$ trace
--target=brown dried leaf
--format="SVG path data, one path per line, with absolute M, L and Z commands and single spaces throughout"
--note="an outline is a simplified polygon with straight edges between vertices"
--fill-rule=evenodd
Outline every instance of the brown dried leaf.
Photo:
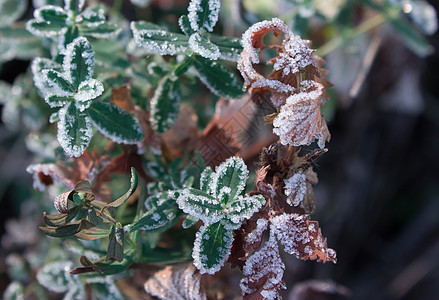
M 123 109 L 128 112 L 132 113 L 134 110 L 134 105 L 131 98 L 131 86 L 128 84 L 126 84 L 116 89 L 112 89 L 112 96 L 109 100 L 109 101 Z
M 201 276 L 199 272 L 192 263 L 188 264 L 183 264 L 168 266 L 162 270 L 157 272 L 145 282 L 144 287 L 147 293 L 164 300 L 178 300 L 182 299 L 193 300 L 203 300 L 207 299 L 206 294 L 200 285 Z
M 288 214 L 284 213 L 284 214 L 273 217 L 270 220 L 271 225 L 269 230 L 275 233 L 278 240 L 284 247 L 285 252 L 294 255 L 298 258 L 304 260 L 310 259 L 324 262 L 331 261 L 336 264 L 336 252 L 332 249 L 326 247 L 326 238 L 323 237 L 317 221 L 310 221 L 310 215 Z

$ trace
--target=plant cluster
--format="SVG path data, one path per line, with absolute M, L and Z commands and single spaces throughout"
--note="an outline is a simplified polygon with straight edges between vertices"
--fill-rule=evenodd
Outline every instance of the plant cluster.
M 29 70 L 15 79 L 12 86 L 2 82 L 3 120 L 12 127 L 22 123 L 31 134 L 26 137 L 26 145 L 35 155 L 35 161 L 26 169 L 33 177 L 35 190 L 45 191 L 45 196 L 42 232 L 57 239 L 44 239 L 42 249 L 50 249 L 43 263 L 32 262 L 38 285 L 22 285 L 30 280 L 16 277 L 6 291 L 5 298 L 11 299 L 34 293 L 45 299 L 48 291 L 64 295 L 64 299 L 122 299 L 124 295 L 116 283 L 131 277 L 142 277 L 146 293 L 164 299 L 205 299 L 217 296 L 203 284 L 201 274 L 215 275 L 227 263 L 241 271 L 240 290 L 245 299 L 278 299 L 286 286 L 283 280 L 285 268 L 280 249 L 299 259 L 336 262 L 336 252 L 328 247 L 317 222 L 310 219 L 316 205 L 312 188 L 318 181 L 312 165 L 325 151 L 331 136 L 321 111 L 329 98 L 325 89 L 332 85 L 325 77 L 324 62 L 311 47 L 311 43 L 297 35 L 279 18 L 254 23 L 238 38 L 215 34 L 214 29 L 219 19 L 221 2 L 217 0 L 192 0 L 176 25 L 167 27 L 144 21 L 129 21 L 113 10 L 108 19 L 108 7 L 95 1 L 73 0 L 35 2 L 34 17 L 26 22 L 18 21 L 26 9 L 26 1 L 5 0 L 0 5 L 0 61 L 16 58 L 31 60 Z M 263 119 L 272 130 L 266 138 L 247 147 L 260 157 L 255 171 L 238 129 L 247 132 L 263 107 L 268 107 Z M 295 19 L 302 18 L 310 1 L 301 1 Z M 396 5 L 391 3 L 383 6 L 386 14 L 391 14 Z M 272 66 L 269 75 L 261 74 L 267 63 Z M 133 4 L 147 7 L 148 1 L 136 0 Z M 143 269 L 152 270 L 144 277 L 135 272 Z M 16 52 L 7 51 L 6 42 L 11 43 Z M 281 43 L 273 43 L 274 37 L 282 39 Z

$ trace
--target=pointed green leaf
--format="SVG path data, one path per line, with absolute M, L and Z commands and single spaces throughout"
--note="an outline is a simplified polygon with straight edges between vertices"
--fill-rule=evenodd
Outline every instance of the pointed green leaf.
M 34 12 L 34 16 L 37 21 L 51 23 L 64 27 L 66 26 L 66 21 L 68 17 L 68 15 L 65 10 L 60 7 L 49 5 L 48 6 L 44 6 L 35 10 Z
M 115 38 L 122 30 L 122 28 L 121 28 L 115 24 L 114 24 L 106 22 L 95 26 L 94 26 L 88 23 L 86 23 L 86 25 L 79 26 L 79 31 L 81 35 L 86 36 L 90 36 L 96 38 Z
M 218 20 L 218 18 L 221 2 L 220 4 L 220 0 L 191 0 L 188 9 L 188 18 L 190 22 L 191 27 L 194 31 L 198 31 L 202 32 L 206 30 L 210 32 L 213 31 L 213 28 Z
M 93 240 L 105 238 L 109 237 L 110 231 L 109 229 L 97 228 L 92 228 L 88 229 L 85 229 L 80 232 L 74 235 L 76 237 L 83 240 Z
M 203 225 L 197 233 L 192 255 L 194 259 L 194 265 L 199 269 L 202 274 L 206 273 L 213 274 L 220 270 L 220 269 L 224 264 L 230 254 L 230 250 L 233 242 L 233 232 L 227 229 L 219 222 L 207 226 Z
M 188 37 L 184 35 L 180 34 L 174 33 L 169 32 L 157 26 L 157 25 L 148 23 L 143 21 L 137 22 L 131 22 L 131 29 L 133 32 L 134 40 L 137 45 L 144 48 L 151 53 L 156 53 L 162 55 L 175 55 L 179 53 L 184 53 L 187 48 L 188 42 Z
M 87 112 L 93 124 L 103 135 L 117 143 L 124 144 L 135 144 L 143 140 L 144 137 L 142 129 L 137 120 L 124 110 L 117 106 L 109 102 L 100 101 L 102 102 L 93 102 L 87 110 Z
M 227 205 L 227 209 L 228 213 L 226 214 L 224 219 L 221 220 L 222 224 L 227 228 L 231 230 L 235 230 L 239 228 L 244 220 L 249 219 L 256 212 L 260 210 L 265 203 L 265 198 L 261 195 L 255 195 L 253 196 L 246 196 L 244 197 L 240 196 L 232 202 Z
M 175 122 L 178 116 L 181 98 L 180 87 L 178 81 L 174 81 L 168 77 L 165 77 L 160 83 L 158 87 L 155 92 L 154 96 L 151 101 L 151 110 L 150 121 L 153 128 L 155 130 L 159 133 L 162 134 L 169 130 Z
M 129 198 L 135 191 L 137 187 L 138 183 L 138 176 L 136 170 L 133 168 L 131 168 L 131 181 L 130 179 L 131 184 L 129 190 L 122 196 L 116 200 L 112 202 L 107 205 L 109 207 L 118 207 L 126 202 Z
M 42 21 L 38 21 L 34 19 L 30 20 L 26 23 L 26 29 L 31 33 L 34 35 L 44 37 L 51 37 L 63 34 L 66 32 L 67 28 L 65 24 L 63 25 L 58 23 L 54 23 Z
M 109 237 L 109 244 L 107 250 L 106 261 L 116 261 L 120 262 L 123 260 L 124 252 L 123 254 L 124 242 L 124 230 L 121 224 L 117 223 L 116 225 L 112 226 L 112 228 Z
M 223 62 L 219 60 L 213 61 L 209 60 L 197 55 L 192 55 L 192 65 L 195 69 L 199 78 L 211 91 L 217 95 L 228 99 L 232 98 L 240 98 L 243 94 L 243 86 L 241 81 L 237 75 L 226 67 L 224 66 Z
M 211 224 L 217 222 L 224 217 L 223 211 L 224 207 L 217 199 L 210 195 L 205 192 L 196 189 L 188 188 L 181 191 L 177 201 L 178 207 L 186 213 L 192 216 L 200 219 L 206 224 Z
M 67 155 L 74 157 L 80 157 L 87 148 L 93 134 L 90 119 L 85 113 L 78 110 L 74 104 L 69 103 L 58 111 L 60 120 L 58 123 L 58 131 L 57 138 L 61 146 Z
M 75 91 L 74 98 L 76 101 L 76 105 L 79 110 L 83 111 L 90 106 L 92 100 L 103 94 L 104 88 L 103 84 L 99 81 L 94 79 L 90 79 L 82 82 L 79 86 L 77 91 Z
M 215 35 L 211 34 L 213 35 L 209 35 L 209 40 L 218 47 L 220 54 L 220 58 L 224 60 L 234 61 L 238 61 L 240 53 L 242 52 L 243 48 L 241 44 L 241 39 L 233 37 L 228 37 Z
M 246 165 L 242 159 L 238 157 L 230 157 L 224 162 L 219 165 L 216 169 L 216 174 L 214 180 L 212 184 L 214 195 L 220 195 L 221 190 L 227 190 L 228 198 L 231 200 L 233 200 L 244 191 L 249 172 Z
M 202 36 L 198 33 L 195 33 L 190 36 L 188 43 L 189 43 L 189 47 L 196 53 L 205 58 L 212 60 L 216 60 L 220 57 L 220 53 L 219 48 L 208 39 L 206 37 Z
M 75 90 L 77 90 L 82 82 L 86 81 L 90 79 L 93 73 L 94 61 L 94 52 L 92 49 L 90 44 L 85 37 L 80 36 L 74 39 L 72 43 L 68 44 L 64 53 L 63 66 L 64 71 L 67 77 L 72 84 Z
M 149 231 L 147 232 L 156 231 L 163 231 L 173 226 L 181 218 L 181 214 L 176 203 L 176 194 L 172 191 L 168 192 L 164 192 L 154 195 L 147 200 L 148 205 L 151 209 L 147 212 L 138 220 L 130 227 L 130 231 L 140 230 Z
M 189 19 L 187 15 L 183 15 L 179 18 L 178 23 L 179 25 L 181 30 L 185 35 L 190 36 L 194 33 L 196 32 L 191 27 L 191 25 Z
M 1 1 L 0 2 L 0 26 L 5 26 L 13 24 L 16 21 L 23 15 L 26 10 L 27 6 L 27 1 L 25 0 L 3 0 Z

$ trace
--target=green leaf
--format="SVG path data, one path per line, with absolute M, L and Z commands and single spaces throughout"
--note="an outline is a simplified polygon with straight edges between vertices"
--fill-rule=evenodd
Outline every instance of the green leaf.
M 93 134 L 90 119 L 85 113 L 78 110 L 74 104 L 69 103 L 58 111 L 60 120 L 58 123 L 58 131 L 57 138 L 61 146 L 67 155 L 74 157 L 80 157 L 87 148 Z
M 187 229 L 191 227 L 196 224 L 199 220 L 199 219 L 192 216 L 188 215 L 185 219 L 182 224 L 182 227 L 185 229 Z
M 220 0 L 191 0 L 188 9 L 188 18 L 190 22 L 191 27 L 194 31 L 198 31 L 202 32 L 206 30 L 210 32 L 213 31 L 213 28 L 218 20 L 218 18 L 220 7 Z
M 26 29 L 31 33 L 34 35 L 44 37 L 51 37 L 63 34 L 66 32 L 67 28 L 65 24 L 64 25 L 57 23 L 51 23 L 43 21 L 38 21 L 34 19 L 30 20 L 26 23 Z
M 130 231 L 140 230 L 149 231 L 147 232 L 156 231 L 163 231 L 173 226 L 181 218 L 181 214 L 176 203 L 176 194 L 172 191 L 167 192 L 163 192 L 152 196 L 146 201 L 151 209 L 147 212 L 138 220 L 130 227 Z
M 51 89 L 48 84 L 46 76 L 43 76 L 42 71 L 46 69 L 51 69 L 57 71 L 62 71 L 61 65 L 49 59 L 40 57 L 36 57 L 31 64 L 31 68 L 34 82 L 35 86 L 39 89 L 40 93 L 44 96 L 52 93 Z
M 1 1 L 0 2 L 0 26 L 5 26 L 13 24 L 16 21 L 23 15 L 26 10 L 27 6 L 27 1 L 25 0 L 3 0 Z
M 221 60 L 212 61 L 196 55 L 191 56 L 192 60 L 192 65 L 195 69 L 198 77 L 211 91 L 217 95 L 228 99 L 239 98 L 243 95 L 243 86 L 241 81 L 237 75 L 226 67 L 224 65 Z
M 156 131 L 160 134 L 162 134 L 169 130 L 175 122 L 178 116 L 181 98 L 181 94 L 180 89 L 179 82 L 173 80 L 166 76 L 160 83 L 158 87 L 155 92 L 154 96 L 151 101 L 151 110 L 150 121 L 153 128 Z
M 117 106 L 109 102 L 100 101 L 102 102 L 93 102 L 87 111 L 92 123 L 103 135 L 117 143 L 124 144 L 135 144 L 143 140 L 144 137 L 142 129 L 137 120 L 124 110 Z
M 210 193 L 210 183 L 212 182 L 215 175 L 215 174 L 212 169 L 208 166 L 208 167 L 204 169 L 200 176 L 200 189 L 205 192 L 208 193 Z
M 107 205 L 109 207 L 118 207 L 124 204 L 135 191 L 137 187 L 138 183 L 138 176 L 136 171 L 132 166 L 131 171 L 131 178 L 130 182 L 131 184 L 129 190 L 122 196 L 116 200 L 112 202 Z
M 66 31 L 63 33 L 62 37 L 59 37 L 59 43 L 58 45 L 59 49 L 64 49 L 66 48 L 68 44 L 72 43 L 74 39 L 75 39 L 79 36 L 79 32 L 77 26 L 70 25 L 72 26 L 67 27 Z M 58 59 L 56 60 L 61 62 L 64 58 L 64 54 L 63 53 L 59 53 L 57 58 Z
M 196 32 L 191 27 L 191 25 L 189 19 L 187 15 L 183 15 L 179 18 L 178 23 L 179 25 L 181 30 L 185 35 L 190 36 L 194 33 Z
M 180 209 L 186 213 L 194 217 L 202 220 L 206 224 L 211 224 L 217 222 L 224 217 L 223 211 L 224 207 L 217 199 L 210 195 L 205 192 L 195 189 L 190 188 L 186 188 L 180 192 L 180 195 L 177 200 L 177 203 Z
M 218 47 L 220 54 L 220 58 L 226 60 L 233 61 L 237 61 L 239 58 L 240 53 L 242 52 L 243 48 L 241 44 L 241 39 L 233 37 L 228 37 L 215 35 L 211 34 L 213 35 L 209 35 L 209 40 Z
M 120 27 L 115 24 L 105 22 L 96 26 L 94 26 L 88 23 L 87 22 L 85 26 L 83 25 L 78 26 L 80 34 L 84 36 L 91 36 L 95 38 L 115 38 L 122 30 Z
M 208 39 L 206 37 L 202 36 L 198 33 L 195 33 L 190 36 L 188 43 L 189 43 L 189 47 L 196 53 L 205 58 L 212 60 L 216 60 L 220 57 L 220 53 L 219 48 Z
M 70 10 L 77 13 L 81 11 L 85 2 L 85 0 L 65 0 L 65 10 Z
M 227 229 L 219 222 L 207 226 L 203 225 L 198 232 L 197 232 L 193 250 L 194 265 L 199 269 L 202 274 L 206 273 L 213 274 L 220 270 L 220 269 L 224 264 L 230 254 L 230 250 L 233 242 L 233 232 Z
M 40 8 L 39 8 L 34 11 L 34 15 L 36 20 L 43 22 L 53 23 L 63 27 L 66 26 L 66 20 L 68 17 L 68 15 L 65 10 L 60 7 L 54 6 L 44 6 Z
M 73 100 L 73 97 L 69 96 L 61 96 L 53 95 L 49 95 L 45 97 L 45 102 L 52 108 L 65 106 L 65 105 Z M 59 121 L 59 114 L 58 116 L 57 115 Z
M 115 224 L 117 225 L 112 226 L 111 231 L 109 237 L 109 244 L 107 250 L 106 261 L 116 261 L 121 262 L 123 259 L 124 255 L 123 251 L 124 245 L 124 231 L 123 226 L 119 223 Z
M 79 110 L 83 111 L 90 106 L 92 100 L 103 94 L 104 88 L 103 84 L 99 81 L 94 79 L 89 79 L 84 81 L 79 85 L 78 90 L 75 91 L 74 98 L 76 101 L 76 105 Z
M 244 197 L 240 196 L 232 202 L 227 205 L 227 209 L 228 213 L 225 214 L 225 218 L 220 221 L 227 229 L 234 230 L 238 229 L 243 221 L 252 217 L 254 213 L 260 210 L 265 203 L 265 198 L 261 195 L 255 195 L 253 196 L 246 196 Z
M 228 199 L 233 200 L 243 192 L 245 188 L 248 177 L 248 171 L 247 167 L 242 158 L 236 157 L 230 157 L 224 162 L 219 165 L 216 170 L 216 174 L 212 184 L 213 189 L 213 193 L 218 196 L 223 192 L 224 192 L 228 195 Z
M 419 56 L 424 57 L 432 53 L 434 49 L 433 48 L 419 31 L 412 26 L 405 20 L 401 18 L 396 19 L 392 19 L 391 23 L 393 27 L 400 35 L 402 39 L 406 46 Z
M 92 228 L 88 229 L 85 229 L 74 235 L 79 239 L 86 240 L 93 240 L 105 238 L 109 237 L 110 231 L 109 229 L 97 228 Z
M 87 24 L 87 26 L 97 26 L 104 23 L 106 21 L 104 13 L 105 13 L 103 5 L 97 5 L 93 7 L 87 7 L 81 14 L 82 19 L 81 23 L 83 22 Z
M 134 251 L 128 251 L 124 256 L 123 260 L 121 262 L 115 261 L 100 261 L 95 263 L 94 265 L 95 265 L 97 269 L 101 270 L 103 275 L 111 275 L 119 273 L 124 271 L 133 263 L 133 259 L 132 256 Z
M 131 22 L 131 29 L 133 32 L 134 40 L 137 45 L 144 48 L 151 53 L 156 53 L 162 55 L 174 55 L 185 52 L 187 48 L 188 44 L 188 37 L 184 35 L 180 34 L 174 33 L 169 32 L 161 28 L 154 24 L 149 23 L 142 21 L 137 22 Z
M 12 281 L 7 287 L 4 292 L 3 295 L 3 299 L 6 300 L 23 300 L 24 298 L 24 288 L 22 284 L 20 282 L 16 281 Z
M 67 237 L 72 236 L 84 229 L 89 229 L 95 226 L 95 225 L 85 220 L 81 220 L 81 221 L 74 222 L 66 225 L 62 225 L 57 227 L 39 227 L 41 231 L 47 235 L 54 237 Z
M 74 88 L 74 90 L 78 90 L 81 83 L 90 79 L 93 73 L 94 61 L 94 52 L 92 49 L 90 44 L 85 37 L 80 36 L 74 39 L 73 42 L 67 45 L 64 55 L 63 66 L 64 71 L 68 78 L 71 82 Z
M 43 77 L 47 82 L 49 88 L 48 93 L 59 97 L 70 97 L 74 95 L 75 88 L 72 85 L 68 78 L 61 73 L 54 70 L 42 70 Z

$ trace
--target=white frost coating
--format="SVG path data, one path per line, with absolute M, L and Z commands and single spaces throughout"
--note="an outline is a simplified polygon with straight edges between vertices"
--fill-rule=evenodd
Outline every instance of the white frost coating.
M 309 49 L 309 41 L 304 41 L 298 36 L 292 36 L 284 42 L 284 51 L 286 52 L 279 53 L 279 56 L 275 58 L 275 62 L 273 66 L 275 70 L 282 70 L 283 76 L 286 76 L 290 74 L 298 73 L 301 68 L 305 68 L 306 66 L 311 65 L 317 69 L 318 67 L 312 55 L 315 50 Z
M 176 201 L 180 209 L 186 213 L 192 216 L 202 220 L 206 224 L 212 224 L 217 222 L 225 216 L 220 211 L 203 207 L 204 205 L 209 206 L 213 206 L 219 204 L 218 200 L 202 196 L 203 195 L 195 195 L 191 193 L 190 189 L 183 189 L 180 194 Z
M 174 43 L 178 41 L 178 37 L 164 30 L 144 30 L 139 30 L 135 28 L 135 22 L 131 22 L 130 26 L 133 33 L 134 40 L 137 45 L 144 48 L 148 53 L 153 53 L 163 55 L 174 55 L 185 52 L 186 47 L 182 45 L 177 45 Z M 163 37 L 167 35 L 174 36 L 171 41 L 162 41 L 159 43 L 153 40 L 145 39 L 144 36 L 151 38 L 154 34 L 155 35 Z
M 217 257 L 215 262 L 216 264 L 210 267 L 206 267 L 205 264 L 207 263 L 208 257 L 204 254 L 206 249 L 204 249 L 203 244 L 203 239 L 208 240 L 210 236 L 206 233 L 207 227 L 203 225 L 196 234 L 196 238 L 194 244 L 192 256 L 194 260 L 193 263 L 200 271 L 201 275 L 207 273 L 212 275 L 219 271 L 229 256 L 231 252 L 231 247 L 234 239 L 232 231 L 227 230 L 223 241 L 226 244 L 220 249 L 215 250 L 220 250 Z
M 269 79 L 262 78 L 254 81 L 251 85 L 252 87 L 256 88 L 267 87 L 271 89 L 276 90 L 276 92 L 283 93 L 294 93 L 296 89 L 292 86 L 281 82 L 281 81 Z
M 287 203 L 292 206 L 297 206 L 303 201 L 307 191 L 306 176 L 303 172 L 303 170 L 299 170 L 299 171 L 289 178 L 284 181 L 285 185 L 284 188 L 284 192 L 287 197 Z
M 78 92 L 74 94 L 74 97 L 76 101 L 81 102 L 86 102 L 89 104 L 84 108 L 78 110 L 82 111 L 89 107 L 89 106 L 91 102 L 89 101 L 98 97 L 102 94 L 104 90 L 104 86 L 103 85 L 100 81 L 94 79 L 90 79 L 86 81 L 81 82 L 78 88 Z
M 93 126 L 97 129 L 106 137 L 119 144 L 135 144 L 141 141 L 137 138 L 133 137 L 132 138 L 128 138 L 116 132 L 111 132 L 109 131 L 103 126 L 99 123 L 95 121 L 97 120 L 90 119 Z M 116 105 L 108 105 L 108 110 L 111 112 L 116 111 L 120 115 L 124 114 L 128 114 L 126 111 Z M 140 135 L 143 136 L 143 131 L 139 123 L 134 119 L 135 121 L 133 125 L 133 131 L 134 131 Z
M 216 167 L 215 172 L 215 176 L 213 177 L 211 189 L 214 192 L 213 196 L 218 196 L 219 191 L 223 185 L 217 181 L 222 180 L 223 176 L 224 177 L 228 169 L 233 168 L 238 175 L 239 179 L 239 183 L 236 187 L 232 187 L 236 190 L 235 195 L 239 195 L 243 191 L 244 191 L 249 172 L 247 167 L 242 158 L 234 156 L 229 158 L 218 166 Z
M 325 122 L 320 111 L 320 105 L 323 100 L 321 99 L 323 94 L 322 90 L 323 86 L 315 82 L 311 91 L 297 93 L 292 95 L 286 99 L 286 104 L 281 106 L 279 114 L 273 119 L 273 132 L 280 137 L 280 142 L 284 145 L 302 146 L 311 144 L 317 138 L 319 148 L 324 148 L 325 142 L 331 138 Z
M 74 187 L 69 180 L 66 180 L 62 170 L 58 169 L 60 168 L 54 164 L 31 164 L 25 169 L 28 173 L 33 175 L 33 188 L 39 191 L 44 191 L 46 187 L 40 179 L 38 175 L 40 173 L 46 176 L 49 176 L 54 181 L 62 184 L 71 189 Z
M 207 0 L 192 0 L 189 5 L 188 10 L 188 18 L 190 22 L 191 28 L 195 31 L 204 31 L 205 28 L 209 32 L 213 32 L 213 28 L 216 24 L 218 20 L 221 2 L 218 0 L 208 0 L 208 12 L 204 12 L 201 3 Z M 200 21 L 199 17 L 205 13 L 209 15 L 207 17 L 202 24 L 198 24 L 201 22 Z M 199 28 L 200 25 L 204 28 Z
M 270 235 L 269 239 L 262 248 L 248 258 L 243 268 L 243 273 L 245 277 L 241 280 L 240 284 L 241 290 L 243 295 L 249 295 L 257 292 L 256 288 L 252 288 L 262 277 L 267 276 L 268 278 L 262 287 L 261 295 L 266 299 L 278 299 L 280 296 L 280 288 L 285 289 L 286 287 L 283 281 L 283 277 L 285 266 L 280 256 L 276 238 L 273 232 L 270 231 Z
M 59 110 L 59 116 L 60 120 L 58 123 L 58 127 L 57 138 L 61 146 L 67 155 L 71 157 L 80 157 L 87 148 L 91 138 L 93 134 L 90 118 L 86 115 L 82 116 L 86 124 L 86 128 L 82 128 L 79 130 L 81 135 L 80 139 L 81 145 L 76 145 L 72 144 L 74 138 L 68 134 L 67 124 L 70 128 L 76 120 L 75 116 L 68 115 L 67 113 L 69 106 L 73 103 L 69 103 Z
M 204 169 L 200 176 L 200 189 L 204 190 L 205 188 L 207 192 L 208 193 L 210 193 L 211 192 L 209 188 L 209 183 L 212 179 L 213 172 L 210 166 L 208 166 L 208 167 Z M 207 185 L 206 187 L 204 186 Z
M 274 18 L 270 21 L 266 20 L 261 22 L 256 23 L 250 27 L 245 32 L 242 37 L 242 45 L 249 55 L 251 59 L 251 62 L 255 64 L 259 63 L 259 56 L 257 50 L 253 47 L 252 38 L 255 33 L 263 29 L 275 30 L 279 30 L 283 32 L 290 37 L 294 36 L 294 35 L 283 21 L 277 18 Z
M 63 68 L 64 72 L 71 83 L 73 80 L 73 76 L 75 75 L 77 67 L 78 66 L 74 65 L 72 69 L 72 65 L 77 63 L 72 60 L 74 60 L 80 47 L 85 51 L 81 51 L 81 55 L 84 65 L 86 66 L 87 74 L 84 80 L 90 79 L 93 73 L 94 61 L 94 52 L 91 47 L 88 41 L 85 37 L 80 36 L 74 39 L 71 43 L 67 45 L 65 50 L 63 52 L 64 56 L 63 63 Z M 79 82 L 76 84 L 80 84 Z
M 84 35 L 90 36 L 96 38 L 109 39 L 113 40 L 114 39 L 122 32 L 122 28 L 117 28 L 117 29 L 111 32 L 102 32 L 104 33 L 98 32 L 88 32 Z M 90 27 L 92 26 L 87 26 Z
M 99 10 L 99 12 L 94 11 L 94 10 L 89 7 L 88 8 L 81 13 L 81 14 L 76 17 L 77 18 L 76 22 L 82 21 L 82 19 L 87 19 L 87 24 L 86 22 L 87 27 L 96 27 L 104 23 L 105 23 L 105 18 L 103 14 L 103 10 Z M 94 21 L 89 21 L 94 18 Z
M 64 261 L 59 262 L 54 262 L 47 264 L 38 271 L 36 277 L 38 282 L 49 290 L 56 293 L 63 293 L 69 290 L 69 286 L 74 280 L 74 276 L 68 273 L 73 269 L 73 263 Z
M 264 219 L 258 219 L 257 222 L 257 227 L 245 237 L 245 242 L 249 244 L 252 244 L 257 242 L 261 240 L 264 233 L 267 230 L 268 226 L 268 220 Z
M 54 37 L 58 35 L 62 35 L 66 33 L 67 31 L 67 27 L 63 27 L 62 29 L 58 30 L 42 30 L 44 31 L 34 28 L 36 27 L 32 26 L 40 21 L 33 19 L 26 22 L 26 30 L 30 32 L 32 34 L 36 36 L 45 37 Z
M 204 41 L 199 33 L 195 33 L 190 36 L 188 43 L 190 48 L 196 53 L 203 57 L 207 58 L 211 60 L 217 60 L 220 56 L 221 54 L 219 50 L 218 46 L 217 46 L 205 38 Z M 199 42 L 201 42 L 202 42 L 206 44 L 210 47 L 209 48 L 205 47 L 206 46 Z
M 31 69 L 35 86 L 37 87 L 41 95 L 44 97 L 49 94 L 50 94 L 49 88 L 46 82 L 46 80 L 41 71 L 45 69 L 54 69 L 59 67 L 61 66 L 57 63 L 49 59 L 40 57 L 36 57 L 32 62 L 31 65 Z
M 227 219 L 231 221 L 233 225 L 229 223 L 224 222 L 223 225 L 228 229 L 234 230 L 239 228 L 242 221 L 249 218 L 262 207 L 265 203 L 265 199 L 262 195 L 257 195 L 251 196 L 245 195 L 244 197 L 240 196 L 236 197 L 234 201 L 229 203 L 226 208 L 230 212 L 226 216 Z

